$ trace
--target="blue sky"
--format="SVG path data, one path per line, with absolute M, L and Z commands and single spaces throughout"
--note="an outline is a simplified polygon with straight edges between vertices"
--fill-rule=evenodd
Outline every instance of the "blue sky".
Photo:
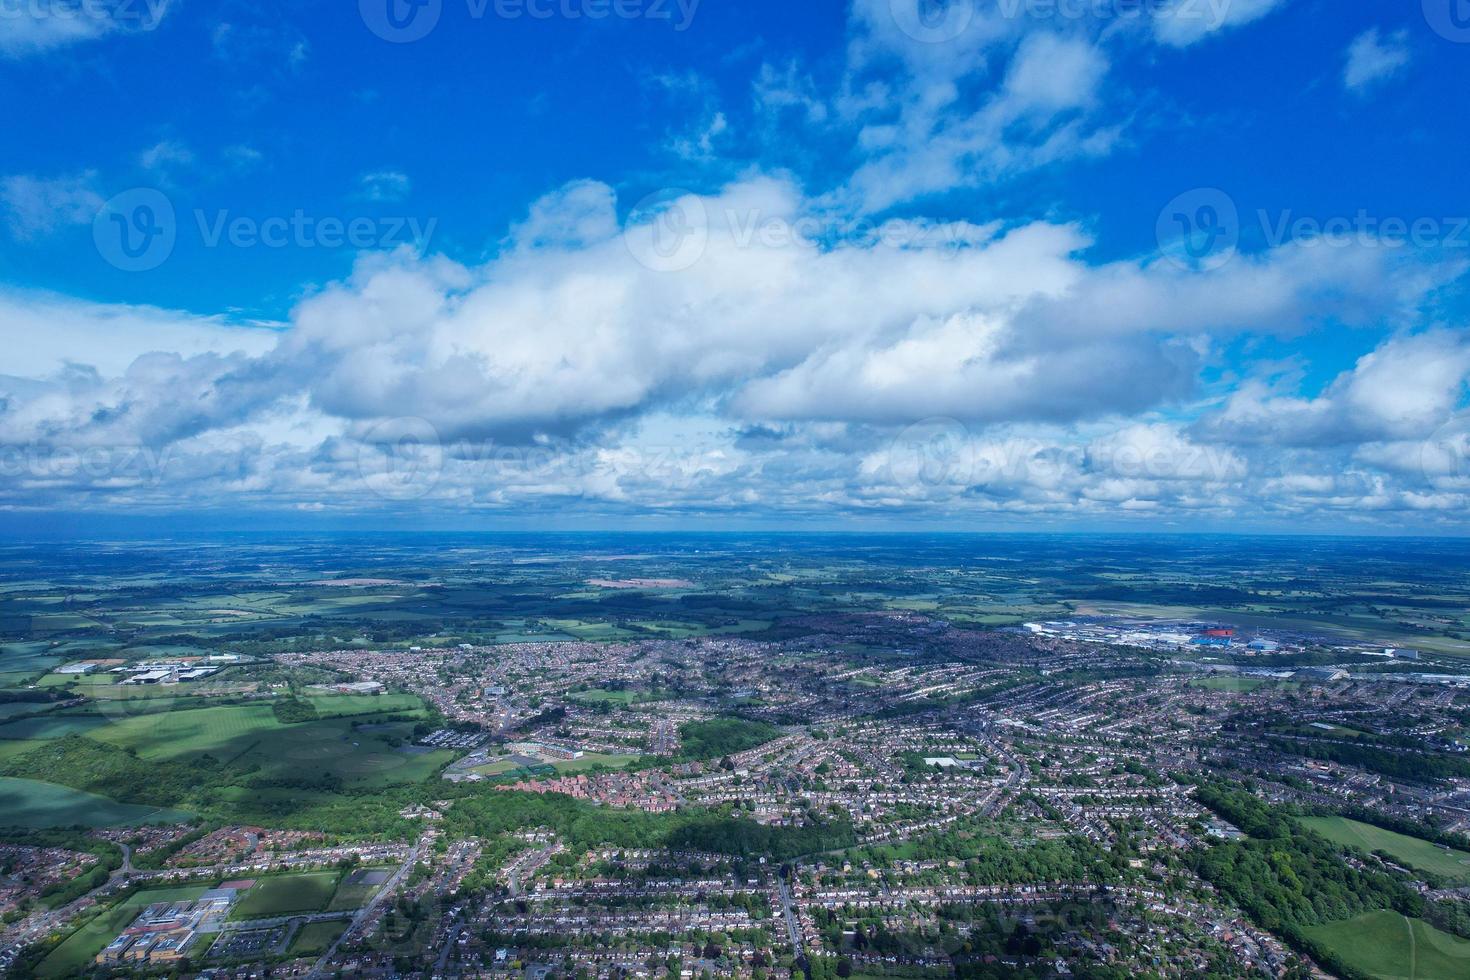
M 1470 135 L 1453 110 L 1470 74 L 1470 15 L 1460 0 L 1384 5 L 1298 0 L 888 0 L 795 4 L 747 0 L 374 0 L 280 4 L 183 0 L 11 0 L 0 8 L 0 80 L 21 120 L 0 136 L 0 325 L 12 355 L 0 367 L 0 505 L 18 520 L 43 512 L 277 514 L 300 520 L 706 525 L 1221 528 L 1463 532 L 1470 485 L 1465 278 L 1470 245 L 1464 178 Z

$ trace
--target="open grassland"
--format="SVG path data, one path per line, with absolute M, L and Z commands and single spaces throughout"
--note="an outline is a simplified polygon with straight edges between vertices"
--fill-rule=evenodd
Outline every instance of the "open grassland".
M 230 915 L 232 919 L 247 919 L 266 918 L 295 913 L 311 913 L 324 911 L 336 892 L 341 873 L 336 871 L 323 871 L 261 879 L 243 895 Z
M 348 923 L 344 921 L 310 923 L 302 927 L 294 938 L 288 952 L 293 957 L 319 956 L 327 951 L 336 940 L 346 930 Z
M 424 706 L 420 699 L 413 694 L 386 693 L 378 695 L 314 695 L 307 698 L 316 709 L 321 718 L 357 716 L 372 714 L 401 714 L 421 717 L 424 713 Z
M 51 783 L 27 779 L 0 777 L 0 826 L 16 826 L 31 829 L 78 826 L 94 828 L 177 822 L 189 818 L 188 814 L 181 811 L 138 805 L 123 804 L 107 798 Z
M 269 703 L 185 710 L 120 718 L 104 728 L 92 733 L 93 738 L 135 751 L 144 759 L 168 759 L 209 753 L 219 755 L 243 740 L 285 727 L 276 718 Z
M 1382 851 L 1396 860 L 1413 868 L 1440 876 L 1459 885 L 1470 885 L 1470 853 L 1447 849 L 1433 843 L 1342 817 L 1314 817 L 1301 820 L 1304 824 L 1334 842 L 1355 847 L 1368 852 Z
M 364 907 L 382 887 L 383 883 L 391 877 L 394 869 L 383 867 L 368 867 L 355 869 L 343 876 L 328 906 L 327 911 L 345 911 L 354 910 Z
M 10 703 L 0 703 L 0 723 L 6 722 L 24 716 L 40 714 L 52 709 L 52 705 L 45 702 L 12 702 Z
M 206 754 L 233 765 L 252 768 L 263 777 L 300 779 L 334 775 L 356 785 L 381 785 L 424 780 L 455 757 L 453 751 L 411 751 L 403 745 L 412 738 L 412 722 L 375 725 L 371 731 L 354 730 L 353 721 L 370 721 L 374 717 L 353 709 L 375 709 L 387 699 L 369 696 L 332 706 L 345 716 L 295 724 L 281 723 L 268 703 L 222 706 L 125 717 L 86 732 L 91 738 L 137 752 L 139 758 L 162 760 L 196 758 Z M 422 703 L 408 695 L 386 701 L 393 715 L 420 713 Z M 313 704 L 344 700 L 337 698 L 313 698 Z
M 409 710 L 380 715 L 352 715 L 291 724 L 281 722 L 269 702 L 168 710 L 169 705 L 147 705 L 139 715 L 96 708 L 97 714 L 60 713 L 10 722 L 7 727 L 28 738 L 0 738 L 0 773 L 17 778 L 0 785 L 0 825 L 12 823 L 29 827 L 128 825 L 186 819 L 190 812 L 266 823 L 344 805 L 338 789 L 379 789 L 430 780 L 456 757 L 454 752 L 412 746 L 414 721 L 388 721 L 423 709 L 418 699 L 389 699 L 388 705 Z M 342 710 L 378 705 L 380 698 L 339 705 Z
M 567 696 L 567 700 L 584 705 L 594 705 L 602 703 L 617 705 L 628 705 L 656 700 L 659 698 L 647 692 L 632 690 L 610 690 L 595 689 L 591 690 L 571 692 Z
M 58 738 L 74 734 L 85 734 L 108 724 L 108 719 L 97 715 L 50 714 L 13 721 L 0 726 L 0 740 L 42 740 Z
M 104 911 L 70 935 L 42 961 L 37 971 L 40 978 L 87 976 L 94 957 L 125 929 L 143 908 L 155 902 L 196 900 L 206 889 L 203 885 L 143 891 L 133 895 L 123 902 Z
M 494 760 L 484 765 L 474 767 L 470 771 L 486 777 L 521 776 L 556 774 L 574 774 L 599 768 L 608 769 L 622 769 L 639 760 L 639 755 L 586 753 L 581 759 L 563 760 L 547 759 L 542 763 L 534 765 L 523 765 L 510 757 Z
M 351 722 L 339 719 L 281 727 L 256 733 L 248 745 L 231 757 L 237 765 L 255 768 L 261 775 L 279 778 L 310 778 L 315 776 L 334 775 L 353 785 L 386 785 L 390 783 L 416 782 L 427 778 L 455 757 L 449 750 L 420 751 L 392 745 L 390 739 L 409 740 L 412 730 L 412 723 L 398 723 L 368 731 L 353 730 Z
M 594 753 L 588 752 L 581 759 L 571 760 L 557 760 L 553 764 L 558 773 L 565 774 L 583 772 L 599 767 L 614 769 L 623 768 L 637 760 L 638 756 Z
M 1378 911 L 1345 921 L 1304 929 L 1307 935 L 1332 950 L 1349 965 L 1380 980 L 1463 980 L 1470 975 L 1470 943 L 1441 931 L 1421 920 L 1407 918 L 1395 912 Z

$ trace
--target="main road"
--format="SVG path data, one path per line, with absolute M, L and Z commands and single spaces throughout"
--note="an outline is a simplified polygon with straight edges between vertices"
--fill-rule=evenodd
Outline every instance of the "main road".
M 422 840 L 414 844 L 405 860 L 378 892 L 373 899 L 354 915 L 348 927 L 332 944 L 315 965 L 308 976 L 308 980 L 316 980 L 326 975 L 327 966 L 347 937 L 353 934 L 367 919 L 370 915 L 396 888 L 418 861 Z

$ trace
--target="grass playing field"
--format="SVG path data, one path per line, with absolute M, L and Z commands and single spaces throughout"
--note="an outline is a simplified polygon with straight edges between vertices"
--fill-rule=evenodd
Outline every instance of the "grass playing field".
M 289 955 L 297 957 L 319 956 L 326 951 L 337 938 L 346 930 L 348 923 L 344 921 L 310 923 L 302 927 L 296 935 L 289 950 Z
M 26 779 L 0 777 L 0 825 L 35 829 L 72 826 L 99 827 L 128 826 L 150 823 L 170 823 L 187 819 L 189 815 L 180 811 L 119 803 L 108 798 L 49 783 Z
M 1368 852 L 1383 851 L 1398 861 L 1419 870 L 1439 875 L 1458 884 L 1470 884 L 1470 853 L 1445 849 L 1427 841 L 1386 830 L 1364 823 L 1340 817 L 1306 818 L 1301 822 L 1334 842 L 1355 847 Z
M 1420 920 L 1407 918 L 1395 912 L 1379 911 L 1348 920 L 1304 930 L 1310 937 L 1332 950 L 1351 966 L 1380 980 L 1461 980 L 1470 975 L 1470 943 L 1440 931 Z
M 553 763 L 554 767 L 558 773 L 574 773 L 587 771 L 599 766 L 611 769 L 623 768 L 635 761 L 639 757 L 630 755 L 617 755 L 594 753 L 586 753 L 582 758 L 574 760 L 560 760 Z
M 231 919 L 268 918 L 287 914 L 317 912 L 325 909 L 336 891 L 341 874 L 336 871 L 325 871 L 260 879 L 255 886 L 246 891 L 232 912 Z
M 329 911 L 355 910 L 363 907 L 371 900 L 391 876 L 393 868 L 370 868 L 356 869 L 343 877 L 335 892 L 328 907 Z

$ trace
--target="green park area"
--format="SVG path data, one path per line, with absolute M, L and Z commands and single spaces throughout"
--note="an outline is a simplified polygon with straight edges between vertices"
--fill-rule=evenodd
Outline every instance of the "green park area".
M 1348 920 L 1303 929 L 1310 938 L 1331 950 L 1348 965 L 1379 980 L 1463 980 L 1470 975 L 1470 942 L 1447 934 L 1421 920 L 1407 918 L 1396 912 L 1376 911 Z
M 611 769 L 619 769 L 624 768 L 638 759 L 637 755 L 611 754 L 588 752 L 580 758 L 572 760 L 557 760 L 552 763 L 558 773 L 569 774 L 588 771 L 600 768 Z
M 393 873 L 393 868 L 367 867 L 355 869 L 343 876 L 327 907 L 327 911 L 340 911 L 355 910 L 367 905 Z
M 546 757 L 542 763 L 530 766 L 524 765 L 515 757 L 505 757 L 494 759 L 483 765 L 472 768 L 471 772 L 490 778 L 517 776 L 543 776 L 553 771 L 557 774 L 572 774 L 604 769 L 622 769 L 637 761 L 640 756 L 625 754 L 610 754 L 589 752 L 576 759 L 557 759 Z
M 269 918 L 292 914 L 321 912 L 325 910 L 336 893 L 341 874 L 336 870 L 300 874 L 284 875 L 259 879 L 256 884 L 245 892 L 231 913 L 231 919 L 241 920 Z
M 713 759 L 749 750 L 779 737 L 782 730 L 769 723 L 734 717 L 687 723 L 680 727 L 680 757 L 696 760 Z
M 1439 876 L 1457 885 L 1470 885 L 1470 853 L 1451 849 L 1420 839 L 1342 817 L 1303 818 L 1302 823 L 1336 843 L 1351 846 L 1367 852 L 1384 852 L 1396 861 L 1418 870 Z
M 567 700 L 587 706 L 595 706 L 601 704 L 619 705 L 623 706 L 660 700 L 662 696 L 650 692 L 630 689 L 614 690 L 590 689 L 572 692 L 567 695 Z
M 342 796 L 344 792 L 385 790 L 430 780 L 457 755 L 452 750 L 433 750 L 414 745 L 416 718 L 424 714 L 423 702 L 409 695 L 384 695 L 260 700 L 199 706 L 198 699 L 139 711 L 70 710 L 14 720 L 0 726 L 0 825 L 32 829 L 75 826 L 114 826 L 187 820 L 193 815 L 278 824 L 310 810 L 317 828 L 324 819 L 336 826 L 361 825 L 352 815 L 365 809 Z M 393 822 L 397 807 L 373 807 L 375 827 Z
M 348 923 L 344 921 L 308 923 L 297 932 L 288 951 L 290 956 L 299 957 L 320 956 L 328 950 L 331 946 L 346 930 Z
M 140 825 L 150 823 L 173 823 L 188 819 L 190 814 L 178 810 L 120 803 L 106 797 L 39 780 L 0 777 L 0 826 L 34 829 L 79 826 L 94 828 Z

